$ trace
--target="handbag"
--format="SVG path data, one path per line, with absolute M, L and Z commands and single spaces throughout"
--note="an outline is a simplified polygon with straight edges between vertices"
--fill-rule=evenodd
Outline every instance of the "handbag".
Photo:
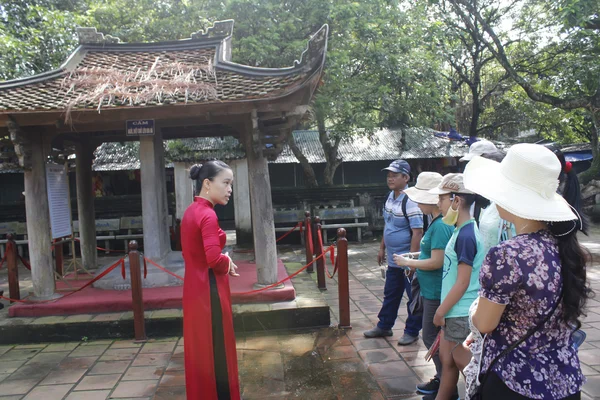
M 471 396 L 471 400 L 482 400 L 483 398 L 482 390 L 487 379 L 494 366 L 499 360 L 518 347 L 522 343 L 528 339 L 546 323 L 552 316 L 555 312 L 559 305 L 562 301 L 563 297 L 563 293 L 561 289 L 561 293 L 557 302 L 554 306 L 550 313 L 547 314 L 541 322 L 537 325 L 531 328 L 523 337 L 513 344 L 505 349 L 492 360 L 487 370 L 484 374 L 480 375 L 480 383 L 475 394 Z M 483 362 L 483 350 L 482 355 L 481 362 Z
M 424 308 L 423 301 L 420 290 L 420 285 L 416 275 L 415 273 L 411 281 L 411 288 L 410 286 L 411 294 L 411 300 L 408 306 L 409 310 L 413 316 L 422 316 Z

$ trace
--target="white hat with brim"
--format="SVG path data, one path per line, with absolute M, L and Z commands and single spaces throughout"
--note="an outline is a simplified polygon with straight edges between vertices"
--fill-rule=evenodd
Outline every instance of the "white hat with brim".
M 558 185 L 558 178 L 561 168 L 560 163 L 554 154 L 549 150 L 541 145 L 527 144 L 519 144 L 512 147 L 504 160 L 500 163 L 477 156 L 467 164 L 464 173 L 464 183 L 466 188 L 488 199 L 517 217 L 531 220 L 553 222 L 570 221 L 578 219 L 565 199 L 556 192 Z
M 482 155 L 482 154 L 491 153 L 498 151 L 497 147 L 491 142 L 487 140 L 483 139 L 474 143 L 470 146 L 468 154 L 467 154 L 458 160 L 462 162 L 467 162 L 473 159 L 474 157 Z
M 436 205 L 439 199 L 438 195 L 429 193 L 432 188 L 436 188 L 441 182 L 443 177 L 439 173 L 426 171 L 419 174 L 415 186 L 404 190 L 404 192 L 409 198 L 411 200 L 416 203 L 431 205 Z

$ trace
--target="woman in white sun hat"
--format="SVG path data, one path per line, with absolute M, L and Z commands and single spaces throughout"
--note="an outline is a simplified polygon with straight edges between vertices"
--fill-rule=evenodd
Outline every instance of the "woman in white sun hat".
M 554 153 L 541 145 L 519 144 L 512 147 L 503 161 L 499 163 L 479 157 L 474 158 L 467 166 L 464 173 L 465 185 L 468 189 L 489 199 L 495 203 L 502 218 L 514 224 L 517 236 L 501 243 L 490 250 L 481 268 L 478 304 L 471 316 L 472 325 L 479 333 L 486 334 L 481 359 L 478 394 L 484 399 L 580 399 L 580 391 L 584 381 L 577 354 L 572 342 L 572 332 L 580 325 L 579 318 L 583 313 L 586 301 L 591 295 L 586 276 L 586 256 L 576 237 L 579 219 L 567 202 L 556 192 L 561 166 Z
M 429 349 L 435 341 L 440 328 L 434 325 L 433 320 L 436 311 L 440 304 L 442 280 L 442 269 L 444 262 L 444 250 L 452 235 L 453 231 L 452 227 L 442 222 L 443 213 L 437 204 L 439 199 L 438 195 L 430 194 L 429 190 L 436 188 L 442 181 L 443 176 L 435 172 L 423 172 L 419 174 L 415 187 L 407 188 L 404 192 L 412 201 L 416 203 L 423 213 L 431 217 L 431 221 L 420 243 L 420 253 L 412 253 L 401 255 L 394 254 L 394 261 L 399 265 L 405 265 L 413 270 L 417 270 L 416 274 L 420 285 L 420 293 L 423 299 L 422 335 L 425 346 Z M 437 353 L 433 358 L 436 370 L 436 374 L 430 381 L 417 385 L 417 390 L 433 399 L 439 388 L 442 370 L 442 366 Z

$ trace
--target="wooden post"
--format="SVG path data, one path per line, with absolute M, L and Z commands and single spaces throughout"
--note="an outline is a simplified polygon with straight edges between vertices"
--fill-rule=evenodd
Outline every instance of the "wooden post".
M 6 257 L 8 276 L 9 292 L 9 296 L 11 299 L 20 300 L 20 291 L 18 273 L 18 264 L 17 260 L 18 256 L 16 243 L 15 243 L 13 234 L 8 234 L 7 236 Z
M 317 276 L 318 288 L 322 290 L 327 290 L 326 282 L 325 277 L 325 256 L 317 259 Z M 317 233 L 316 238 L 316 244 L 315 251 L 317 256 L 320 256 L 324 252 L 323 244 L 321 238 L 321 230 L 320 217 L 316 215 L 315 220 L 315 229 Z
M 337 257 L 338 269 L 339 311 L 340 321 L 339 328 L 351 328 L 350 319 L 349 279 L 348 260 L 348 243 L 346 237 L 346 230 L 343 228 L 339 228 L 337 234 L 338 238 L 337 243 Z
M 134 316 L 134 321 L 135 339 L 138 341 L 143 341 L 147 339 L 145 332 L 144 310 L 140 264 L 140 255 L 138 251 L 138 245 L 137 241 L 133 240 L 129 244 L 129 261 L 132 297 L 132 305 Z
M 313 251 L 312 228 L 312 224 L 309 210 L 307 211 L 305 213 L 305 220 L 304 224 L 305 228 L 305 241 L 306 261 L 306 265 L 310 264 L 306 271 L 310 273 L 314 272 L 314 268 L 312 263 L 313 259 Z
M 64 272 L 63 268 L 64 264 L 63 245 L 62 240 L 58 243 L 54 244 L 55 262 L 55 266 L 56 272 L 58 276 L 63 277 Z

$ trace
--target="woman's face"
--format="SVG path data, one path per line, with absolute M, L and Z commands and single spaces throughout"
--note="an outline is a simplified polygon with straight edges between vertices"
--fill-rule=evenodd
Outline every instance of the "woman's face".
M 451 194 L 442 194 L 444 195 L 439 195 L 439 197 L 438 206 L 443 216 L 446 216 L 446 214 L 450 206 L 453 202 L 453 195 Z
M 431 215 L 436 213 L 439 212 L 439 209 L 437 205 L 426 204 L 418 203 L 418 206 L 421 211 L 426 215 Z
M 233 174 L 231 169 L 223 169 L 214 177 L 212 181 L 205 179 L 204 184 L 204 190 L 209 193 L 206 195 L 213 204 L 218 204 L 225 205 L 229 202 L 232 192 Z

